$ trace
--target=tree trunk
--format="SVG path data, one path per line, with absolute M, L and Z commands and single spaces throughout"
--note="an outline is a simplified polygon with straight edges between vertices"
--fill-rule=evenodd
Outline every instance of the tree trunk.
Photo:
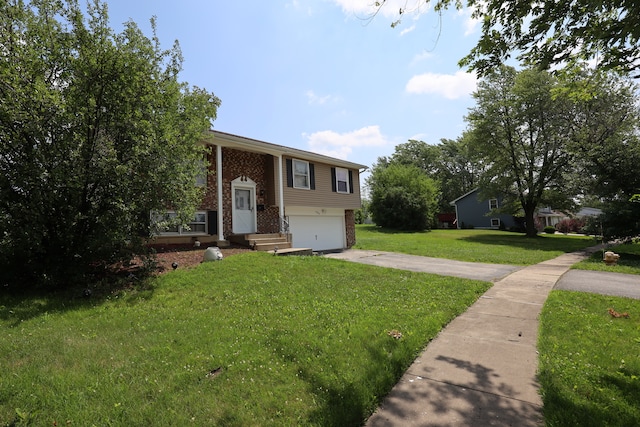
M 525 213 L 526 235 L 528 237 L 537 237 L 537 231 L 534 218 L 535 206 L 525 206 L 524 209 Z

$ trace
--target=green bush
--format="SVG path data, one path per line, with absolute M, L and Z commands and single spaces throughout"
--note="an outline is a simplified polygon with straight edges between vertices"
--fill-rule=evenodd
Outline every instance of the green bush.
M 435 181 L 427 177 L 422 170 L 414 166 L 393 164 L 386 166 L 379 166 L 375 168 L 368 182 L 371 193 L 370 211 L 374 222 L 381 227 L 403 230 L 424 230 L 430 228 L 432 220 L 435 216 L 438 197 L 438 190 Z
M 545 226 L 544 228 L 544 232 L 548 234 L 553 234 L 557 231 L 556 230 L 554 226 Z

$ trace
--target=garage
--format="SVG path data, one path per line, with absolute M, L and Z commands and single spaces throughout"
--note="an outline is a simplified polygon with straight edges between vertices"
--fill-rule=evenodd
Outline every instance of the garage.
M 329 215 L 326 210 L 322 210 L 312 215 L 289 215 L 289 228 L 292 235 L 293 246 L 299 248 L 311 248 L 315 251 L 322 251 L 340 249 L 345 248 L 345 236 L 344 213 L 342 210 L 342 215 Z

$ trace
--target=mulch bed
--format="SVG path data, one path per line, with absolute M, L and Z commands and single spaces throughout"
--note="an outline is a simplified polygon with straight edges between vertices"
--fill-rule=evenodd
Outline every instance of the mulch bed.
M 157 253 L 158 272 L 161 274 L 172 270 L 172 263 L 176 262 L 179 268 L 188 268 L 196 266 L 203 262 L 203 258 L 206 247 L 201 247 L 197 248 L 191 247 L 182 247 L 178 246 L 174 247 L 160 246 L 156 247 Z M 237 246 L 219 248 L 224 258 L 251 251 L 249 248 Z

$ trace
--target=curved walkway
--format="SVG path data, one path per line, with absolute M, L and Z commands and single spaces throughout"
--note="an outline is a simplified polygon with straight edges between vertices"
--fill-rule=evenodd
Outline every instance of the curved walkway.
M 452 321 L 425 349 L 409 368 L 378 409 L 366 422 L 366 427 L 391 426 L 539 426 L 543 423 L 541 398 L 538 393 L 539 385 L 536 378 L 537 366 L 537 354 L 538 316 L 549 293 L 573 264 L 589 256 L 588 252 L 569 253 L 529 267 L 501 266 L 460 262 L 373 251 L 350 250 L 339 254 L 330 254 L 325 256 L 351 261 L 396 268 L 493 281 L 495 285 L 464 313 Z M 640 299 L 640 285 L 634 294 Z

